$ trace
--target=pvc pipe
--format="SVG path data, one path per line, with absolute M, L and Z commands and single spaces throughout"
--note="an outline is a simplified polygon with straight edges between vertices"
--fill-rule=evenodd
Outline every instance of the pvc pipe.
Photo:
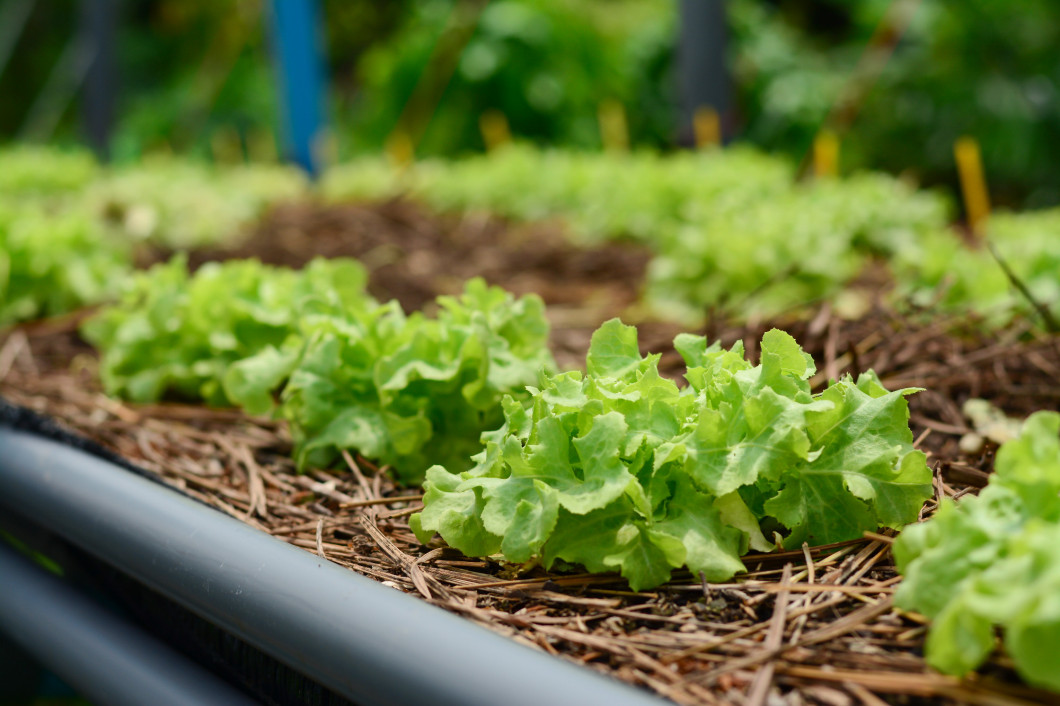
M 0 630 L 94 703 L 135 706 L 146 704 L 162 706 L 241 706 L 255 703 L 236 689 L 126 621 L 115 616 L 0 543 L 0 574 L 4 591 L 0 597 Z
M 47 517 L 47 529 L 324 686 L 360 704 L 420 704 L 470 706 L 502 703 L 518 706 L 607 704 L 611 706 L 646 706 L 667 703 L 643 691 L 524 646 L 449 613 L 275 539 L 225 515 L 91 454 L 29 433 L 0 426 L 0 509 L 29 519 Z

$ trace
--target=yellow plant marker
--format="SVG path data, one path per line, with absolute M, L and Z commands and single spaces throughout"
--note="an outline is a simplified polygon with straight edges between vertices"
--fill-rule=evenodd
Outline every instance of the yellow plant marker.
M 815 138 L 813 145 L 813 165 L 815 178 L 833 178 L 838 176 L 838 170 L 840 145 L 838 136 L 832 130 L 821 130 Z
M 606 100 L 599 105 L 598 117 L 603 145 L 605 150 L 615 152 L 624 152 L 629 150 L 629 135 L 626 114 L 622 104 L 616 100 Z
M 508 121 L 503 113 L 495 109 L 486 110 L 480 117 L 479 125 L 487 150 L 492 151 L 511 142 L 511 134 Z
M 962 193 L 967 213 L 969 226 L 973 232 L 979 233 L 982 225 L 990 215 L 990 205 L 988 191 L 985 179 L 979 144 L 973 137 L 962 137 L 955 142 L 954 151 Z
M 707 106 L 701 106 L 695 112 L 693 120 L 693 126 L 696 148 L 701 149 L 707 149 L 720 147 L 722 138 L 720 115 L 714 108 Z
M 260 127 L 251 131 L 247 137 L 247 145 L 249 156 L 251 161 L 257 163 L 271 163 L 278 161 L 278 152 L 276 142 L 273 134 L 268 128 Z
M 215 162 L 229 164 L 243 162 L 244 156 L 239 134 L 235 128 L 230 126 L 224 126 L 216 129 L 212 134 L 210 140 L 211 149 Z
M 414 145 L 410 136 L 404 130 L 394 130 L 387 139 L 385 145 L 385 152 L 393 163 L 399 167 L 407 167 L 413 162 L 415 154 L 414 151 Z

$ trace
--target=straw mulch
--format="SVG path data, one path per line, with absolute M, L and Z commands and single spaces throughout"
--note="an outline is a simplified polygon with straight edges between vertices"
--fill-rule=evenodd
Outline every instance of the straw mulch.
M 407 527 L 407 517 L 421 506 L 415 490 L 397 488 L 366 459 L 347 457 L 344 469 L 297 474 L 289 458 L 290 442 L 283 424 L 234 412 L 177 404 L 134 406 L 107 398 L 98 388 L 95 355 L 73 334 L 77 318 L 14 330 L 0 342 L 0 396 L 60 420 L 70 429 L 99 442 L 181 490 L 277 538 L 463 616 L 528 645 L 651 690 L 680 704 L 857 704 L 906 703 L 1019 704 L 1060 703 L 1060 697 L 1021 686 L 1004 654 L 995 654 L 980 673 L 961 680 L 933 673 L 922 661 L 925 619 L 893 608 L 891 598 L 897 582 L 887 536 L 874 535 L 833 546 L 746 557 L 747 573 L 726 584 L 707 584 L 686 572 L 657 590 L 633 593 L 618 575 L 549 575 L 538 568 L 523 576 L 493 561 L 467 558 L 440 545 L 421 546 Z M 957 497 L 983 486 L 993 463 L 991 448 L 971 459 L 961 456 L 956 441 L 967 429 L 959 407 L 970 396 L 986 397 L 1013 415 L 1057 406 L 1060 398 L 1060 346 L 1057 339 L 1035 334 L 1027 325 L 988 335 L 943 319 L 924 325 L 881 309 L 856 322 L 841 321 L 825 309 L 809 321 L 785 324 L 819 363 L 818 385 L 845 372 L 874 368 L 889 387 L 916 386 L 928 389 L 911 399 L 913 429 L 935 472 L 936 496 Z M 716 328 L 710 333 L 726 342 L 746 338 L 750 352 L 767 324 Z M 560 331 L 571 348 L 588 339 L 583 330 Z M 672 374 L 678 368 L 671 350 L 662 362 Z M 931 501 L 922 514 L 929 517 L 936 504 Z

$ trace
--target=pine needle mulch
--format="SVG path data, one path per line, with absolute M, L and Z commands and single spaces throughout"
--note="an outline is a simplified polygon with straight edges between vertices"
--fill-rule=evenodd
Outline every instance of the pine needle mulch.
M 421 546 L 408 528 L 407 518 L 421 506 L 416 491 L 396 487 L 366 459 L 347 456 L 344 469 L 297 474 L 289 458 L 290 442 L 283 424 L 230 411 L 178 404 L 134 406 L 107 398 L 98 390 L 95 355 L 73 333 L 77 319 L 15 329 L 0 341 L 0 396 L 57 419 L 72 430 L 103 444 L 175 487 L 271 535 L 529 645 L 653 691 L 680 704 L 825 704 L 832 706 L 891 703 L 1060 704 L 1060 696 L 1022 686 L 1004 655 L 996 652 L 981 671 L 962 680 L 934 673 L 923 663 L 924 618 L 895 609 L 891 602 L 897 581 L 886 535 L 872 535 L 835 545 L 744 558 L 748 572 L 725 584 L 708 584 L 685 572 L 657 590 L 633 593 L 618 575 L 548 574 L 539 568 L 521 574 L 492 561 L 468 558 L 441 545 Z M 922 515 L 930 516 L 940 496 L 957 497 L 983 486 L 992 467 L 992 448 L 970 458 L 961 455 L 956 442 L 968 429 L 959 407 L 970 396 L 984 397 L 1017 417 L 1060 403 L 1060 343 L 1022 324 L 991 335 L 943 318 L 921 324 L 881 309 L 854 323 L 837 319 L 825 308 L 812 320 L 784 325 L 819 362 L 818 386 L 841 374 L 874 368 L 889 387 L 916 386 L 928 389 L 911 399 L 913 430 L 935 473 L 936 502 L 929 502 Z M 709 333 L 725 342 L 744 338 L 750 352 L 769 323 L 740 327 L 717 327 Z M 673 351 L 664 354 L 662 367 L 677 370 Z

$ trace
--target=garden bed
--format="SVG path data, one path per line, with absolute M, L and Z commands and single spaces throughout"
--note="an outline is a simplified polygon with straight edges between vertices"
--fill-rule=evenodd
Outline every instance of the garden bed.
M 357 258 L 370 270 L 369 292 L 381 301 L 396 299 L 407 312 L 433 306 L 436 295 L 458 293 L 467 279 L 478 276 L 517 295 L 535 292 L 543 298 L 552 327 L 551 347 L 561 368 L 581 365 L 593 330 L 604 320 L 620 314 L 638 301 L 650 252 L 643 246 L 622 241 L 588 248 L 572 245 L 559 223 L 512 224 L 500 218 L 482 214 L 462 216 L 433 214 L 413 202 L 397 200 L 377 204 L 289 205 L 273 209 L 236 247 L 193 251 L 188 258 L 192 268 L 213 260 L 253 257 L 267 264 L 300 267 L 316 256 Z M 649 336 L 656 331 L 668 343 L 679 328 L 656 324 Z M 158 251 L 148 255 L 144 264 L 167 258 L 169 253 Z
M 547 574 L 537 568 L 521 574 L 489 561 L 466 558 L 441 546 L 421 546 L 407 526 L 408 516 L 421 506 L 415 490 L 398 488 L 366 459 L 349 457 L 343 470 L 297 474 L 290 458 L 290 440 L 284 424 L 235 412 L 183 404 L 131 405 L 108 398 L 99 389 L 94 352 L 75 335 L 79 316 L 14 329 L 0 344 L 0 394 L 9 401 L 54 418 L 184 492 L 283 541 L 447 609 L 529 645 L 652 690 L 679 703 L 819 703 L 836 704 L 923 700 L 979 704 L 1060 702 L 1054 695 L 1020 686 L 1004 657 L 996 656 L 975 679 L 959 680 L 933 673 L 923 663 L 924 620 L 893 609 L 889 600 L 897 580 L 885 535 L 810 550 L 745 557 L 748 573 L 725 585 L 708 585 L 685 572 L 657 590 L 633 593 L 619 576 Z M 274 213 L 235 255 L 253 255 L 278 264 L 299 264 L 315 254 L 360 256 L 372 271 L 372 293 L 413 306 L 455 288 L 465 275 L 480 274 L 517 292 L 538 291 L 551 306 L 554 345 L 561 367 L 581 363 L 593 328 L 635 302 L 643 258 L 636 248 L 614 245 L 602 250 L 576 250 L 545 225 L 508 229 L 498 220 L 434 219 L 407 204 L 372 207 L 292 208 Z M 727 344 L 742 338 L 752 358 L 761 333 L 776 324 L 792 333 L 819 365 L 815 388 L 846 372 L 875 369 L 888 389 L 913 385 L 927 390 L 909 399 L 913 433 L 935 472 L 936 496 L 959 496 L 983 486 L 992 467 L 992 448 L 970 459 L 960 453 L 957 441 L 969 429 L 959 409 L 966 398 L 983 397 L 1014 416 L 1056 406 L 1060 396 L 1060 343 L 1021 324 L 993 334 L 952 319 L 908 318 L 878 306 L 856 322 L 840 319 L 826 306 L 807 319 L 732 325 L 716 321 L 705 333 Z M 661 369 L 676 376 L 680 361 L 668 346 L 676 328 L 651 324 L 642 331 L 641 346 L 663 354 Z M 193 263 L 234 253 L 199 253 Z

